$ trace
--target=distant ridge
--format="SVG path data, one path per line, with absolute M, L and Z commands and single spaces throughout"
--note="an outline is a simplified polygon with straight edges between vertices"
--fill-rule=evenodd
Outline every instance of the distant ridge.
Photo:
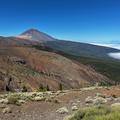
M 35 29 L 31 28 L 33 29 L 30 29 L 24 32 L 18 36 L 16 37 L 26 39 L 34 41 L 44 42 L 49 41 L 53 41 L 56 39 L 51 36 L 43 32 L 38 31 L 40 30 Z
M 50 35 L 33 28 L 28 30 L 27 30 L 21 34 L 16 37 L 0 37 L 0 46 L 27 46 L 42 45 L 44 47 L 48 47 L 49 49 L 53 49 L 55 51 L 60 51 L 69 54 L 77 56 L 81 56 L 88 57 L 104 59 L 110 59 L 117 60 L 109 56 L 109 53 L 113 53 L 120 52 L 120 50 L 108 47 L 101 46 L 89 44 L 88 43 L 84 43 L 69 41 L 62 40 L 56 39 L 51 36 Z

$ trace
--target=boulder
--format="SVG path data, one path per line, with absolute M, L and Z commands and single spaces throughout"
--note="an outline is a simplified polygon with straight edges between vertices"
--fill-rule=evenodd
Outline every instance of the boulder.
M 96 93 L 96 97 L 100 97 L 105 98 L 105 95 L 104 95 L 100 93 Z
M 36 96 L 40 96 L 40 97 L 44 96 L 43 92 L 38 92 L 37 91 Z
M 46 97 L 45 102 L 52 102 L 52 99 L 48 98 L 47 99 Z
M 61 114 L 65 114 L 69 112 L 67 108 L 65 107 L 61 107 L 63 108 L 59 108 L 56 112 Z
M 68 115 L 70 116 L 64 116 L 66 117 L 62 120 L 69 120 L 74 116 L 72 115 Z
M 93 102 L 94 105 L 97 105 L 107 103 L 107 100 L 104 98 L 100 97 L 96 97 Z
M 43 97 L 37 96 L 32 99 L 35 101 L 44 101 L 45 99 L 45 97 Z
M 81 103 L 80 99 L 79 101 L 78 99 L 77 103 Z
M 107 97 L 106 100 L 110 102 L 115 100 L 114 99 L 113 97 L 112 97 Z
M 74 111 L 78 110 L 78 107 L 76 106 L 72 106 L 71 110 L 72 108 L 72 111 Z
M 0 99 L 6 98 L 4 97 L 6 96 L 2 94 L 1 96 L 0 94 Z
M 50 91 L 47 91 L 46 94 L 48 95 L 52 95 L 54 94 Z
M 0 104 L 0 108 L 5 108 L 7 106 L 4 104 Z
M 85 103 L 89 104 L 93 103 L 93 101 L 92 97 L 88 96 L 85 100 Z
M 57 97 L 61 92 L 62 91 L 57 91 L 56 93 Z
M 79 104 L 76 103 L 72 103 L 72 106 L 77 106 Z
M 110 106 L 113 107 L 120 107 L 120 103 L 114 103 Z
M 7 104 L 8 104 L 8 99 L 4 98 L 6 99 L 0 99 L 0 103 Z
M 120 102 L 120 97 L 116 98 L 114 98 L 115 101 Z
M 10 107 L 5 107 L 7 108 L 4 108 L 2 112 L 5 113 L 11 113 L 12 111 Z
M 20 104 L 24 104 L 25 102 L 25 100 L 18 100 L 19 105 Z

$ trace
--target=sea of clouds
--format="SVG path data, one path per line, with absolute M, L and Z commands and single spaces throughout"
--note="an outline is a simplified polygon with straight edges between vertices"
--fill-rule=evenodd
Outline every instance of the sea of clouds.
M 120 44 L 119 43 L 117 44 L 107 44 L 95 43 L 91 43 L 95 45 L 109 47 L 114 48 L 120 50 Z M 114 58 L 115 59 L 119 59 L 120 61 L 120 52 L 114 52 L 112 53 L 111 53 L 106 54 L 110 57 Z

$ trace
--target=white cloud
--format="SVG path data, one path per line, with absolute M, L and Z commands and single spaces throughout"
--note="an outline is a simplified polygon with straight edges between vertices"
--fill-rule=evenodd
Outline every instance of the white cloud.
M 100 46 L 111 47 L 112 48 L 119 49 L 120 51 L 120 44 L 107 44 L 95 43 L 90 43 L 92 44 Z
M 118 59 L 120 60 L 120 52 L 118 53 L 108 53 L 108 57 L 109 56 L 113 58 Z
M 95 45 L 108 47 L 113 48 L 120 50 L 120 44 L 103 44 L 95 43 L 91 43 Z M 119 59 L 120 61 L 120 52 L 115 52 L 113 53 L 109 53 L 107 54 L 110 58 L 111 57 L 115 59 Z

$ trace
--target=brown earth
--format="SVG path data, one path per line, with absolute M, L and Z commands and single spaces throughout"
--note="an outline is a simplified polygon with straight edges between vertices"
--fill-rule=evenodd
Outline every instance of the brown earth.
M 42 83 L 43 87 L 49 86 L 47 87 L 52 90 L 56 90 L 60 88 L 60 84 L 65 89 L 78 88 L 87 86 L 102 82 L 109 82 L 110 80 L 104 76 L 98 73 L 93 69 L 89 67 L 82 64 L 78 64 L 73 61 L 55 53 L 48 52 L 29 47 L 1 47 L 0 50 L 0 89 L 3 90 L 20 90 L 24 86 L 30 91 L 38 90 Z
M 12 113 L 4 114 L 0 112 L 0 120 L 63 120 L 64 117 L 70 115 L 68 114 L 72 114 L 73 112 L 71 109 L 72 106 L 75 102 L 79 108 L 86 107 L 85 100 L 88 96 L 95 97 L 96 93 L 100 93 L 108 96 L 108 92 L 110 95 L 110 96 L 114 94 L 115 95 L 118 97 L 120 97 L 120 87 L 118 86 L 119 87 L 104 88 L 100 88 L 85 90 L 75 90 L 65 91 L 54 98 L 54 99 L 58 99 L 60 101 L 59 103 L 51 102 L 47 102 L 43 101 L 39 102 L 27 102 L 21 106 L 12 105 L 8 105 L 12 108 Z M 55 113 L 57 112 L 55 111 L 64 106 L 66 106 L 69 111 L 69 113 L 67 114 L 63 114 Z M 108 103 L 106 104 L 110 104 L 112 103 Z

